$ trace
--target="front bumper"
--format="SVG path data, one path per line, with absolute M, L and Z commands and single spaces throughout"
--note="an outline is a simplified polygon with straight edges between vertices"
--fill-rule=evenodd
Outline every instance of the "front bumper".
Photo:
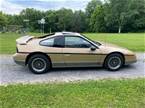
M 125 65 L 129 65 L 130 64 L 138 62 L 137 61 L 136 55 L 125 55 Z
M 25 62 L 28 55 L 29 54 L 21 53 L 16 53 L 13 55 L 13 59 L 15 63 L 21 65 L 25 66 Z

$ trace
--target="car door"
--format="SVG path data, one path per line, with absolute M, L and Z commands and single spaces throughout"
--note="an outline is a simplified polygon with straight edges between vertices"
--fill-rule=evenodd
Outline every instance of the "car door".
M 90 46 L 91 47 L 96 47 L 90 43 L 90 42 L 79 36 L 70 36 L 66 35 L 65 38 L 65 47 L 63 49 L 63 56 L 65 64 L 68 67 L 81 67 L 92 66 L 96 66 L 100 64 L 99 60 L 101 56 L 99 55 L 100 51 L 99 49 L 91 50 Z
M 62 47 L 64 47 L 64 37 L 62 36 L 54 36 L 56 37 L 52 37 L 41 41 L 40 44 L 42 48 L 41 49 L 45 52 L 43 53 L 48 53 L 46 54 L 50 57 L 52 64 L 53 67 L 60 67 L 64 66 L 64 63 L 62 51 Z

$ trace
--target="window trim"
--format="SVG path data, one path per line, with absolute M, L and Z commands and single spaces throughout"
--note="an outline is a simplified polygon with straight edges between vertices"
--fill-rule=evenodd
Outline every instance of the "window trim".
M 63 35 L 61 35 L 49 37 L 45 39 L 41 40 L 40 40 L 39 44 L 40 46 L 44 46 L 54 48 L 74 48 L 72 47 L 65 47 L 65 37 L 78 37 L 83 39 L 91 44 L 91 46 L 93 46 L 97 49 L 99 49 L 99 47 L 92 41 L 88 38 L 82 35 L 80 36 L 74 36 L 71 34 L 72 35 L 65 34 Z M 63 37 L 64 39 L 64 45 L 61 47 L 57 47 L 45 45 L 42 45 L 41 42 L 48 39 L 55 38 L 56 37 Z M 75 46 L 75 48 L 76 48 L 76 47 Z

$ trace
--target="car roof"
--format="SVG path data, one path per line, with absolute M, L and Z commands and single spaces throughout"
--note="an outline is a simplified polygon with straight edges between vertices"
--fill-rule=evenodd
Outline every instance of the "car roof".
M 65 32 L 56 32 L 55 34 L 56 36 L 61 35 L 69 35 L 72 36 L 70 35 L 77 36 L 81 36 L 81 34 L 74 32 L 69 32 L 63 31 Z

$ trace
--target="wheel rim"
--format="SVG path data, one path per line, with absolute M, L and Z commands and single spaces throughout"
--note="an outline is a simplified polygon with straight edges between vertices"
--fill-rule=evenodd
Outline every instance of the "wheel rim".
M 40 72 L 44 71 L 46 67 L 46 63 L 44 59 L 40 58 L 34 58 L 32 62 L 32 69 L 35 71 L 39 73 Z
M 120 68 L 122 63 L 120 57 L 111 57 L 108 62 L 108 64 L 109 68 L 114 70 Z

